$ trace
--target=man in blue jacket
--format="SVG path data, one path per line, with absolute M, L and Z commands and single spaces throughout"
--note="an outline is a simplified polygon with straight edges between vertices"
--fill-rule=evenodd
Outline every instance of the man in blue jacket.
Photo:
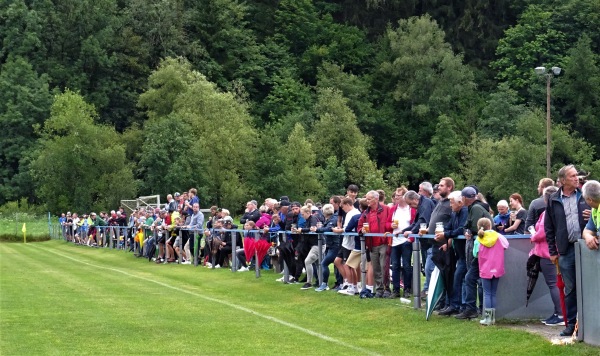
M 583 230 L 591 212 L 590 207 L 586 202 L 579 188 L 579 181 L 577 175 L 577 171 L 573 165 L 568 165 L 561 168 L 558 173 L 558 178 L 562 185 L 560 189 L 550 197 L 547 205 L 544 225 L 551 261 L 558 264 L 565 284 L 565 298 L 567 327 L 559 334 L 563 336 L 570 336 L 574 333 L 577 314 L 576 280 L 574 243 L 581 239 Z

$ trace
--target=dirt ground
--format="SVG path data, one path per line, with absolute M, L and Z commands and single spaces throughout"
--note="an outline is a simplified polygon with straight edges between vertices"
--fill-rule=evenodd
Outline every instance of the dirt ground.
M 546 339 L 550 342 L 555 343 L 569 343 L 572 338 L 570 337 L 563 337 L 559 336 L 560 332 L 564 329 L 564 326 L 547 326 L 540 321 L 534 320 L 526 322 L 521 322 L 517 324 L 505 324 L 500 326 L 518 330 L 525 331 L 533 334 L 540 335 Z

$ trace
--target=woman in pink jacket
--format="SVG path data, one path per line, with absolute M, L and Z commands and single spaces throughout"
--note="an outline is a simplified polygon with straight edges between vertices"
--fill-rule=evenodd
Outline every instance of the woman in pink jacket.
M 486 218 L 482 218 L 477 221 L 478 232 L 478 236 L 474 244 L 473 253 L 474 257 L 478 258 L 479 266 L 479 272 L 483 287 L 484 295 L 484 318 L 480 322 L 481 325 L 493 325 L 495 321 L 496 294 L 499 278 L 505 274 L 504 263 L 504 250 L 508 248 L 508 242 L 506 238 L 492 229 L 492 223 L 490 219 Z
M 561 310 L 559 291 L 556 284 L 557 282 L 557 276 L 556 269 L 550 260 L 549 250 L 544 229 L 545 210 L 540 216 L 535 226 L 535 231 L 530 238 L 533 245 L 529 255 L 535 255 L 539 257 L 541 270 L 547 285 L 550 291 L 550 295 L 554 306 L 554 311 L 552 315 L 543 321 L 543 323 L 549 326 L 564 325 L 564 322 Z M 551 195 L 556 192 L 558 188 L 551 186 L 544 189 L 543 195 L 546 203 Z

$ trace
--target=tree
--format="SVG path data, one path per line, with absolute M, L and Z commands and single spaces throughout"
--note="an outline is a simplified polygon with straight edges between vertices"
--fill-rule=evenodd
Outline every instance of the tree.
M 479 137 L 486 138 L 499 139 L 506 136 L 510 136 L 516 134 L 516 127 L 518 118 L 524 113 L 526 109 L 524 105 L 520 103 L 521 99 L 516 91 L 510 88 L 508 84 L 505 82 L 499 84 L 497 90 L 490 94 L 482 111 L 481 119 L 479 120 L 477 129 Z
M 535 190 L 526 187 L 535 187 L 536 182 L 545 175 L 545 116 L 543 110 L 527 110 L 518 118 L 517 129 L 517 134 L 497 140 L 475 136 L 464 152 L 466 156 L 461 169 L 465 182 L 477 185 L 483 193 L 494 200 L 507 199 L 510 194 L 517 192 L 521 194 L 526 202 L 536 197 Z M 556 172 L 564 165 L 570 163 L 589 167 L 593 162 L 592 147 L 563 125 L 553 125 L 552 129 L 553 145 L 552 160 L 553 164 L 552 171 Z
M 43 123 L 48 116 L 52 100 L 48 85 L 48 79 L 46 75 L 39 76 L 25 58 L 11 55 L 6 62 L 0 68 L 0 122 L 3 128 L 0 137 L 0 204 L 26 196 L 31 200 L 35 194 L 31 189 L 30 179 L 25 164 L 22 160 L 33 147 L 38 137 L 34 131 L 34 127 Z
M 319 176 L 315 167 L 316 159 L 316 155 L 303 126 L 298 122 L 290 133 L 288 139 L 283 148 L 282 152 L 285 165 L 285 169 L 280 180 L 282 188 L 292 199 L 313 198 L 318 198 L 322 196 L 324 191 L 322 185 L 319 181 Z
M 186 132 L 173 144 L 178 145 L 179 153 L 164 156 L 159 153 L 153 160 L 145 161 L 146 175 L 156 168 L 159 173 L 166 169 L 171 170 L 179 177 L 167 178 L 180 183 L 171 182 L 168 184 L 194 184 L 201 194 L 202 201 L 231 207 L 237 209 L 252 191 L 248 182 L 251 177 L 255 160 L 254 148 L 256 144 L 256 132 L 252 126 L 246 106 L 229 93 L 222 92 L 202 74 L 192 70 L 189 62 L 181 58 L 167 58 L 149 78 L 150 86 L 147 92 L 140 96 L 140 105 L 148 110 L 148 115 L 165 125 L 177 125 L 177 132 Z M 155 185 L 162 181 L 160 177 L 156 177 L 148 188 L 154 191 L 160 191 L 163 187 Z M 147 147 L 150 153 L 154 145 L 150 142 Z M 176 122 L 172 124 L 168 124 L 169 119 Z M 146 142 L 156 138 L 147 137 Z M 160 129 L 154 131 L 160 135 Z
M 452 125 L 461 128 L 455 132 L 460 134 L 457 145 L 467 140 L 474 127 L 471 123 L 470 107 L 477 102 L 472 72 L 462 61 L 462 57 L 453 53 L 449 44 L 444 41 L 444 33 L 428 15 L 399 21 L 397 29 L 389 28 L 381 42 L 377 69 L 372 78 L 372 86 L 377 92 L 380 104 L 376 116 L 379 120 L 366 132 L 374 139 L 377 155 L 377 161 L 386 165 L 405 163 L 414 159 L 413 167 L 420 169 L 414 172 L 408 172 L 404 166 L 400 168 L 407 173 L 396 179 L 402 181 L 408 177 L 418 175 L 410 180 L 421 180 L 420 174 L 426 169 L 427 165 L 423 158 L 430 145 L 440 117 L 444 115 L 451 119 Z
M 125 156 L 125 148 L 120 142 L 118 134 L 110 127 L 95 124 L 94 120 L 97 114 L 93 106 L 85 102 L 82 96 L 69 90 L 62 94 L 56 96 L 52 105 L 50 118 L 45 122 L 42 131 L 39 147 L 32 155 L 34 159 L 31 165 L 32 175 L 37 187 L 37 194 L 46 204 L 49 210 L 56 214 L 65 210 L 88 211 L 95 209 L 106 209 L 118 206 L 120 199 L 135 197 L 137 182 L 133 179 L 132 166 L 127 163 Z
M 553 13 L 538 5 L 530 5 L 520 17 L 516 25 L 506 30 L 504 36 L 499 42 L 496 51 L 497 60 L 491 63 L 492 68 L 498 71 L 497 78 L 508 83 L 511 88 L 521 92 L 536 80 L 533 68 L 543 65 L 555 66 L 561 63 L 562 57 L 567 46 L 566 37 L 563 32 L 555 28 L 553 20 Z
M 564 121 L 572 124 L 573 128 L 596 147 L 596 157 L 600 157 L 600 145 L 596 140 L 600 135 L 600 71 L 598 57 L 592 50 L 590 38 L 584 34 L 570 51 L 565 59 L 564 74 L 557 83 L 553 94 L 561 103 L 561 113 Z

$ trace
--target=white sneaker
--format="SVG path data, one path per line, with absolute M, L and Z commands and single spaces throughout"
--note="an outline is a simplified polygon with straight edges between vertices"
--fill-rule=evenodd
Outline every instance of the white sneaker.
M 212 264 L 209 262 L 207 262 L 205 266 L 208 268 L 212 268 Z
M 215 267 L 215 269 L 217 269 L 221 268 L 221 267 L 218 263 Z
M 242 272 L 249 271 L 249 268 L 247 267 L 242 267 L 238 269 L 238 272 Z
M 284 277 L 282 277 L 277 279 L 276 278 L 276 282 L 284 282 Z
M 347 289 L 343 289 L 337 292 L 340 293 L 338 294 L 354 296 L 356 293 L 356 291 L 353 286 L 349 286 Z
M 190 265 L 191 263 L 191 261 L 183 261 L 182 264 L 185 265 Z

